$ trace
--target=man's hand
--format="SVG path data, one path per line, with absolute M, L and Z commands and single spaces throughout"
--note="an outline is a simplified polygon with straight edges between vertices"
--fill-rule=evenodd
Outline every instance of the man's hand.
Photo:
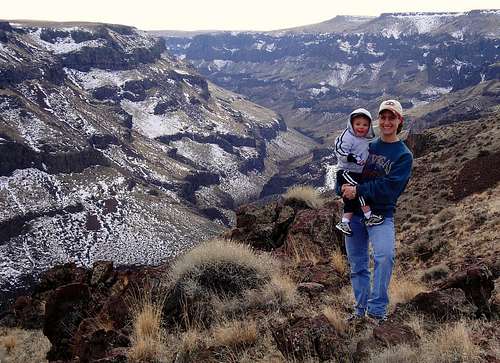
M 344 184 L 341 189 L 342 191 L 342 196 L 347 199 L 354 199 L 356 196 L 356 187 L 348 184 Z

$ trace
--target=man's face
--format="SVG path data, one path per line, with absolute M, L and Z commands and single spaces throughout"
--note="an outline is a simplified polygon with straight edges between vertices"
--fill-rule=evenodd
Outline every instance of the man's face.
M 361 137 L 365 137 L 367 134 L 369 130 L 369 122 L 365 117 L 361 116 L 355 116 L 352 120 L 352 124 L 354 132 L 355 132 L 355 136 Z
M 387 136 L 396 135 L 398 127 L 401 122 L 400 118 L 396 114 L 389 110 L 384 110 L 379 113 L 379 129 L 382 134 Z

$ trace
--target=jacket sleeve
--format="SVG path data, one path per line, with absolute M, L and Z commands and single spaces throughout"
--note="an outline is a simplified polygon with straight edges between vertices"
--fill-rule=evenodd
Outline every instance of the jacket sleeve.
M 390 171 L 386 176 L 381 177 L 362 183 L 357 186 L 357 194 L 370 199 L 382 204 L 394 202 L 403 191 L 410 177 L 413 158 L 411 154 L 405 153 L 395 162 Z
M 350 138 L 348 132 L 349 131 L 345 130 L 344 131 L 340 136 L 339 135 L 335 141 L 335 154 L 338 160 L 339 160 L 343 163 L 345 163 L 349 162 L 348 160 L 348 156 L 350 153 L 352 149 L 353 144 L 353 140 L 351 136 Z

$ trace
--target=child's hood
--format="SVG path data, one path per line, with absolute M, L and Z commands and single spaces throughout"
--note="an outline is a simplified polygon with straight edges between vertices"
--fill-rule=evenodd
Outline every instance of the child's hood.
M 375 134 L 373 128 L 373 123 L 371 115 L 369 111 L 363 108 L 359 108 L 355 110 L 354 110 L 349 116 L 347 123 L 347 127 L 350 133 L 355 136 L 355 133 L 352 126 L 352 120 L 353 116 L 361 114 L 364 115 L 369 118 L 370 122 L 369 125 L 369 129 L 367 134 L 365 138 L 371 139 L 375 137 Z

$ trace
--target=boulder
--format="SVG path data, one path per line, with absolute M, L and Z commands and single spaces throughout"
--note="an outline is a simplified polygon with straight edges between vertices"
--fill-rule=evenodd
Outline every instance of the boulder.
M 90 297 L 90 293 L 88 285 L 80 283 L 73 283 L 59 287 L 51 293 L 46 303 L 45 319 L 43 329 L 43 333 L 48 338 L 52 345 L 50 350 L 47 354 L 47 360 L 67 360 L 73 357 L 72 346 L 72 338 L 76 331 L 81 321 L 87 316 L 89 309 Z
M 80 359 L 80 362 L 94 362 L 106 358 L 109 360 L 111 351 L 115 348 L 130 346 L 130 341 L 128 337 L 114 330 L 107 331 L 103 329 L 99 329 L 84 337 L 81 343 L 75 351 L 75 355 Z M 116 361 L 117 356 L 115 355 L 112 361 Z
M 303 317 L 295 319 L 276 325 L 272 327 L 272 334 L 278 348 L 285 357 L 291 361 L 300 361 L 308 356 L 316 357 L 323 361 L 327 360 L 344 361 L 349 354 L 347 350 L 347 345 L 342 334 L 336 331 L 323 314 L 312 318 L 307 318 Z
M 458 288 L 464 291 L 465 295 L 469 301 L 471 301 L 478 307 L 478 314 L 482 314 L 488 317 L 491 317 L 491 308 L 489 300 L 495 287 L 494 276 L 488 267 L 484 265 L 476 265 L 454 274 L 440 284 L 439 288 L 443 290 L 454 288 Z
M 451 288 L 446 290 L 438 290 L 430 292 L 423 292 L 414 297 L 409 303 L 417 310 L 429 314 L 439 321 L 454 320 L 458 320 L 462 318 L 474 318 L 477 311 L 476 306 L 472 305 L 467 299 L 464 292 L 460 289 L 455 288 Z
M 111 276 L 113 269 L 113 262 L 109 261 L 96 261 L 93 265 L 91 278 L 90 283 L 91 286 L 96 286 L 97 284 L 102 283 L 107 280 Z
M 415 344 L 420 338 L 416 332 L 410 327 L 404 324 L 392 322 L 386 322 L 378 326 L 373 329 L 373 337 L 387 347 L 396 345 L 401 344 Z

